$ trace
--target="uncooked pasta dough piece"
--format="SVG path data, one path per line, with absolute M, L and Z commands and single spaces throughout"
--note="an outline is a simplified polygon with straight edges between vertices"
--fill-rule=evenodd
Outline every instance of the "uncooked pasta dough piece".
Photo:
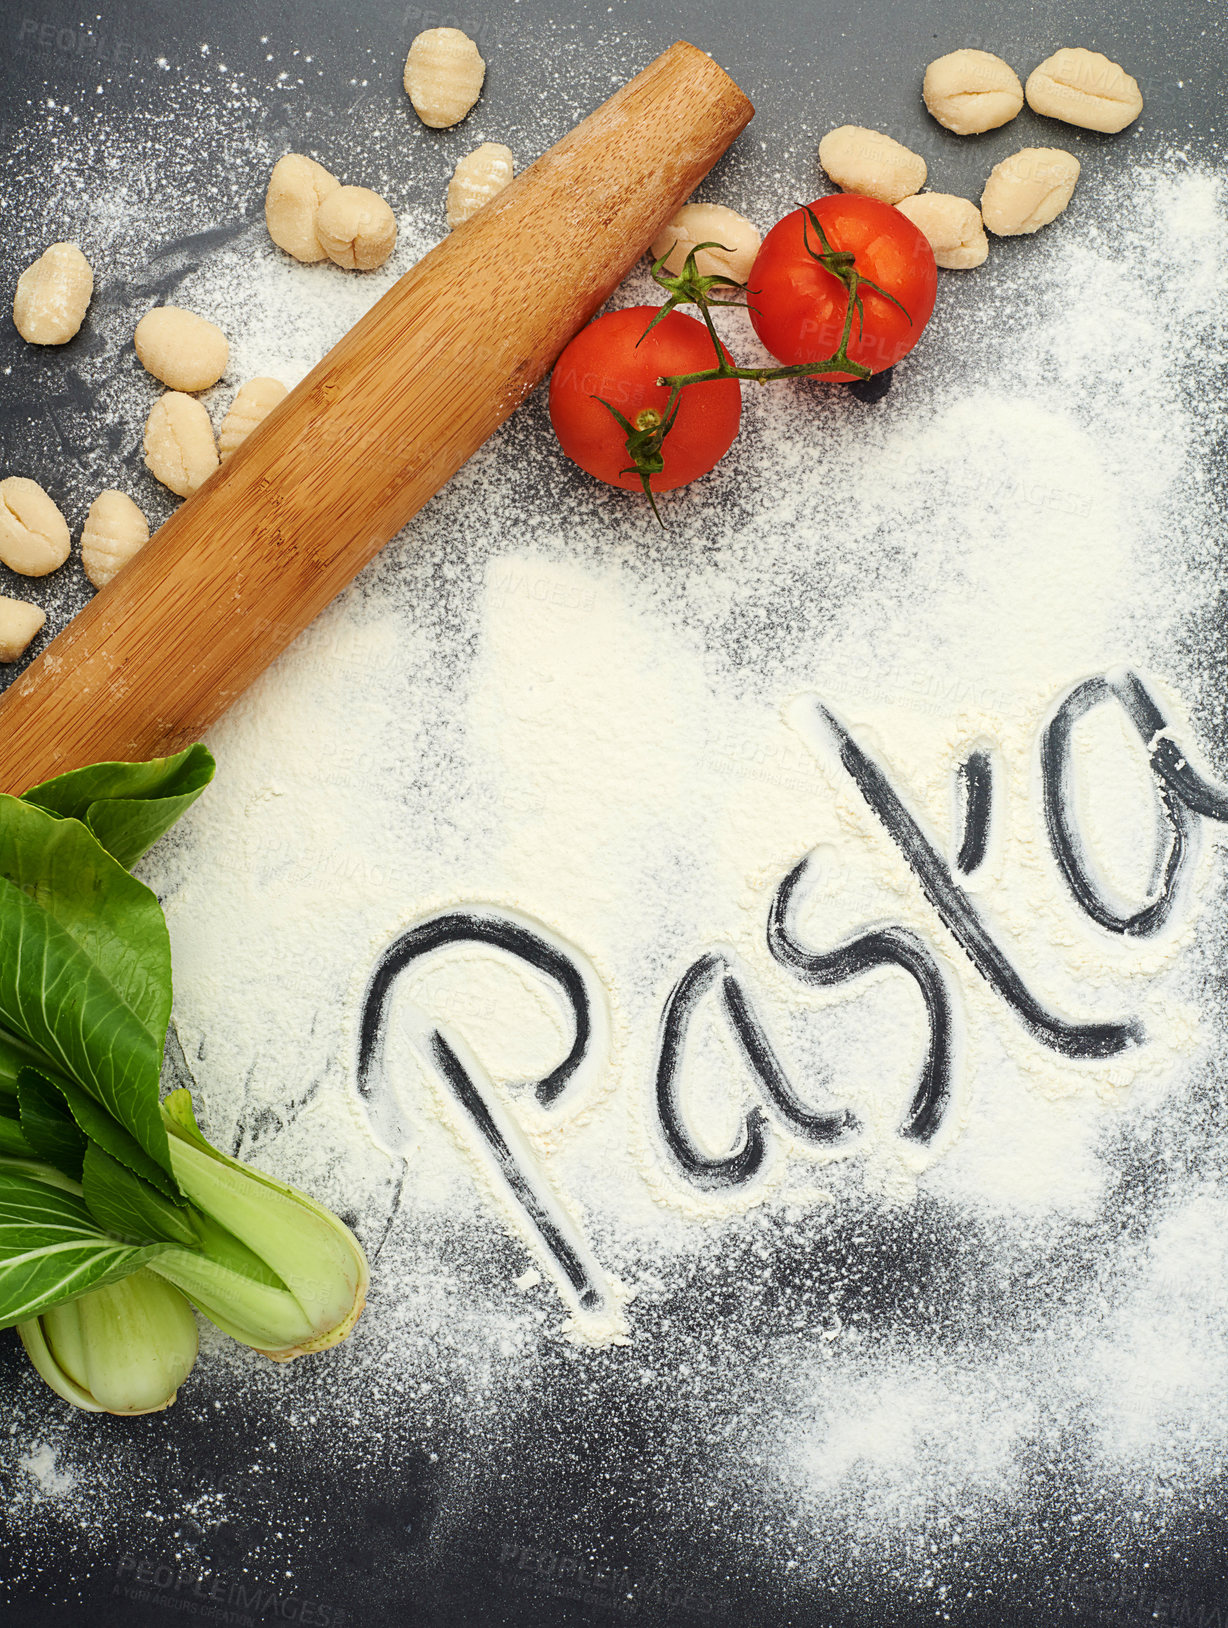
M 31 478 L 13 476 L 0 481 L 0 560 L 11 569 L 23 575 L 43 576 L 58 568 L 67 559 L 71 544 L 68 526 L 62 513 L 47 492 Z
M 901 201 L 896 207 L 917 226 L 929 242 L 938 265 L 946 269 L 970 269 L 983 263 L 988 255 L 988 244 L 979 209 L 969 200 L 953 195 L 938 193 L 921 193 Z
M 1119 65 L 1102 54 L 1080 48 L 1061 48 L 1029 74 L 1026 86 L 1027 103 L 1038 114 L 1104 133 L 1117 133 L 1133 122 L 1142 111 L 1143 99 L 1136 80 Z
M 985 226 L 999 236 L 1029 234 L 1052 222 L 1068 205 L 1080 172 L 1079 162 L 1073 155 L 1060 149 L 1026 147 L 995 166 L 982 193 L 981 212 Z
M 871 129 L 847 125 L 831 130 L 819 144 L 819 161 L 824 171 L 844 192 L 869 196 L 891 205 L 916 192 L 925 184 L 927 172 L 926 160 L 889 136 Z
M 169 391 L 155 403 L 147 422 L 144 438 L 144 459 L 146 466 L 162 484 L 181 497 L 191 496 L 218 466 L 219 460 L 211 422 L 204 406 L 193 396 Z
M 452 27 L 439 27 L 424 30 L 412 42 L 404 69 L 404 87 L 423 123 L 434 128 L 448 128 L 461 121 L 475 105 L 482 89 L 486 65 L 473 41 L 460 30 Z
M 134 336 L 135 349 L 142 364 L 153 376 L 173 390 L 198 393 L 217 383 L 224 373 L 229 359 L 229 346 L 225 336 L 215 324 L 193 312 L 172 306 L 161 306 L 149 311 L 138 323 Z
M 446 217 L 449 228 L 454 228 L 470 218 L 509 184 L 513 177 L 514 166 L 513 155 L 507 147 L 496 143 L 485 143 L 458 161 L 447 190 Z
M 0 663 L 11 663 L 19 659 L 32 640 L 45 624 L 46 618 L 45 612 L 38 606 L 6 596 L 0 596 Z
M 654 262 L 668 254 L 664 269 L 673 276 L 681 274 L 688 254 L 702 242 L 721 246 L 699 250 L 695 259 L 700 276 L 722 275 L 738 283 L 746 283 L 761 243 L 759 231 L 749 220 L 723 205 L 708 203 L 689 203 L 681 207 L 653 241 L 651 252 Z
M 959 135 L 981 133 L 1003 125 L 1015 117 L 1023 107 L 1024 91 L 1016 73 L 1003 59 L 979 49 L 962 49 L 947 54 L 930 63 L 924 77 L 923 96 L 928 111 L 944 127 Z
M 304 155 L 292 153 L 286 155 L 274 166 L 267 189 L 265 203 L 266 226 L 274 243 L 298 260 L 309 264 L 324 259 L 326 255 L 316 232 L 315 221 L 320 205 L 341 185 L 336 177 L 316 161 Z
M 383 264 L 395 246 L 397 226 L 392 210 L 384 199 L 367 187 L 345 186 L 330 194 L 316 215 L 316 230 L 321 244 L 330 259 L 347 269 L 372 270 Z
M 260 377 L 248 381 L 238 391 L 222 423 L 218 439 L 220 459 L 223 463 L 288 393 L 286 386 L 274 378 Z
M 15 294 L 13 311 L 15 324 L 23 339 L 32 344 L 53 346 L 65 344 L 79 331 L 92 296 L 93 278 L 92 268 L 82 251 L 73 243 L 57 243 L 51 245 L 19 278 Z
M 126 563 L 148 542 L 150 533 L 145 515 L 128 495 L 116 489 L 103 489 L 91 506 L 82 533 L 82 562 L 87 578 L 97 589 L 106 586 Z

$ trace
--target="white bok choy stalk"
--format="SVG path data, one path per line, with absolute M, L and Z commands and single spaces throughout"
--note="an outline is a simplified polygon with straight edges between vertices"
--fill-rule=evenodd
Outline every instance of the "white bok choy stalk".
M 218 1152 L 205 1139 L 196 1122 L 187 1090 L 176 1090 L 162 1104 L 174 1176 L 189 1205 L 198 1247 L 167 1247 L 150 1261 L 150 1269 L 177 1287 L 207 1318 L 228 1335 L 278 1361 L 328 1349 L 348 1336 L 364 1306 L 369 1278 L 367 1260 L 357 1240 L 341 1220 L 303 1193 Z
M 40 1316 L 16 1326 L 19 1337 L 36 1371 L 57 1394 L 82 1410 L 122 1415 L 137 1415 L 166 1410 L 176 1399 L 178 1388 L 192 1370 L 199 1349 L 196 1318 L 182 1293 L 144 1267 L 130 1276 L 51 1307 Z
M 161 1411 L 172 1404 L 196 1360 L 198 1344 L 196 1317 L 183 1294 L 145 1268 L 157 1249 L 132 1247 L 98 1229 L 86 1208 L 81 1184 L 38 1159 L 3 1157 L 0 1162 L 0 1309 L 15 1328 L 36 1371 L 57 1394 L 83 1410 L 129 1415 Z

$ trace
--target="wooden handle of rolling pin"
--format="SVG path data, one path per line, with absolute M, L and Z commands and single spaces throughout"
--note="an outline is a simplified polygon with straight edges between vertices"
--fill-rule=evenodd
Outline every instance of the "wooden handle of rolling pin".
M 604 300 L 753 114 L 747 97 L 707 55 L 682 41 L 665 52 L 403 276 L 127 566 L 80 613 L 0 699 L 0 790 L 17 793 L 46 778 L 93 761 L 139 759 L 175 751 L 201 734 L 477 449 L 543 377 L 564 345 Z

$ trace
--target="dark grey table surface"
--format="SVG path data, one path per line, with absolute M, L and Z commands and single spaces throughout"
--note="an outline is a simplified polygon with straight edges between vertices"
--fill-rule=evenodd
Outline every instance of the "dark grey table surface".
M 464 0 L 458 13 L 394 0 L 263 0 L 257 5 L 130 0 L 115 5 L 6 0 L 0 16 L 0 225 L 5 289 L 48 239 L 75 236 L 87 246 L 110 135 L 140 125 L 150 158 L 149 186 L 179 189 L 184 232 L 168 241 L 153 218 L 145 265 L 114 279 L 99 265 L 99 301 L 141 312 L 216 243 L 258 214 L 269 158 L 327 137 L 338 167 L 369 174 L 371 151 L 402 132 L 415 143 L 403 186 L 440 188 L 454 158 L 452 137 L 423 135 L 400 88 L 405 49 L 419 28 L 450 22 L 473 34 L 490 66 L 484 98 L 467 129 L 474 139 L 513 139 L 519 155 L 538 152 L 678 35 L 709 49 L 755 100 L 756 120 L 717 170 L 711 191 L 736 207 L 752 191 L 784 208 L 818 190 L 813 141 L 836 122 L 869 123 L 940 156 L 944 187 L 976 196 L 988 166 L 1025 141 L 1045 139 L 1032 115 L 971 145 L 936 129 L 919 100 L 920 68 L 940 51 L 973 44 L 999 52 L 1024 72 L 1059 43 L 1081 43 L 1126 61 L 1145 91 L 1145 118 L 1123 140 L 1152 151 L 1173 144 L 1222 153 L 1228 125 L 1228 24 L 1222 0 L 1072 0 L 1072 4 L 905 0 L 891 5 L 687 0 L 665 9 L 642 0 L 526 0 L 500 5 Z M 515 1485 L 476 1501 L 471 1531 L 424 1556 L 415 1537 L 430 1522 L 432 1470 L 421 1458 L 368 1465 L 318 1462 L 287 1425 L 283 1455 L 248 1485 L 243 1516 L 203 1533 L 185 1520 L 158 1549 L 91 1545 L 68 1525 L 17 1567 L 12 1537 L 0 1537 L 0 1620 L 16 1625 L 165 1623 L 172 1616 L 238 1622 L 232 1585 L 262 1585 L 252 1620 L 460 1625 L 600 1621 L 623 1612 L 606 1584 L 587 1605 L 508 1582 L 507 1545 L 581 1557 L 628 1581 L 626 1614 L 643 1623 L 821 1624 L 1219 1622 L 1228 1619 L 1228 1516 L 1213 1507 L 1126 1562 L 1079 1536 L 1066 1514 L 1036 1515 L 957 1590 L 923 1601 L 884 1580 L 875 1601 L 759 1575 L 752 1556 L 710 1552 L 698 1524 L 689 1552 L 661 1551 L 634 1433 L 590 1438 L 591 1419 L 561 1422 L 575 1442 L 573 1479 L 537 1489 L 532 1510 L 518 1510 Z M 63 355 L 28 348 L 0 322 L 0 471 L 22 473 L 56 463 L 58 496 L 76 535 L 107 457 L 155 519 L 171 504 L 140 466 L 140 420 L 98 422 L 97 403 L 75 363 L 94 345 L 90 321 Z M 169 1474 L 205 1488 L 241 1454 L 246 1421 L 180 1403 L 163 1440 Z M 45 602 L 49 624 L 36 652 L 91 592 L 76 560 L 38 584 L 0 572 L 0 589 Z M 285 1539 L 284 1567 L 250 1563 L 254 1530 L 276 1554 L 277 1509 L 285 1501 L 317 1511 L 311 1541 Z M 213 117 L 205 141 L 192 120 L 220 63 L 244 81 L 224 140 Z M 64 175 L 56 118 L 96 132 L 98 152 L 76 175 Z M 1091 133 L 1063 131 L 1092 185 L 1112 143 Z M 84 1421 L 105 1456 L 140 1423 Z M 13 1337 L 0 1339 L 0 1390 L 15 1385 L 20 1358 Z M 170 1565 L 205 1586 L 169 1584 Z M 125 1593 L 141 1566 L 151 1585 Z M 292 1594 L 276 1582 L 292 1569 Z M 943 297 L 973 298 L 963 285 Z

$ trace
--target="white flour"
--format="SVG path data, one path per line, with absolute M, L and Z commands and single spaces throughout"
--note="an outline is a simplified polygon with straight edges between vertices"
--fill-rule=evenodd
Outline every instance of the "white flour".
M 459 1523 L 478 1455 L 530 1437 L 536 1384 L 571 1333 L 567 1382 L 602 1406 L 602 1375 L 670 1397 L 674 1427 L 710 1444 L 710 1460 L 674 1459 L 661 1436 L 660 1497 L 679 1519 L 700 1494 L 787 1567 L 822 1570 L 855 1539 L 869 1576 L 886 1556 L 922 1583 L 937 1561 L 910 1541 L 923 1524 L 952 1553 L 1052 1493 L 1159 1504 L 1159 1484 L 1196 1499 L 1228 1449 L 1223 1199 L 1215 1184 L 1208 1081 L 1225 1057 L 1228 1017 L 1210 975 L 1223 909 L 1223 853 L 1209 824 L 1173 919 L 1154 939 L 1111 938 L 1077 909 L 1054 861 L 1041 810 L 1037 737 L 1059 698 L 1082 678 L 1127 664 L 1142 673 L 1183 743 L 1212 778 L 1222 658 L 1207 646 L 1222 509 L 1207 470 L 1219 399 L 1197 376 L 1224 337 L 1226 216 L 1221 181 L 1176 156 L 1123 171 L 1021 262 L 1002 244 L 983 273 L 944 280 L 933 328 L 878 407 L 808 386 L 748 392 L 742 440 L 711 478 L 668 502 L 663 534 L 638 501 L 593 485 L 562 465 L 539 392 L 216 729 L 217 783 L 143 869 L 166 903 L 175 955 L 177 1032 L 215 1137 L 350 1214 L 377 1257 L 371 1307 L 353 1340 L 316 1370 L 324 1429 L 378 1436 L 411 1397 L 413 1442 L 446 1457 L 444 1522 Z M 696 1189 L 666 1151 L 651 1090 L 663 1003 L 686 967 L 712 950 L 729 958 L 809 1107 L 849 1106 L 863 1130 L 850 1145 L 824 1149 L 774 1125 L 762 1173 L 732 1193 Z M 1141 1020 L 1146 1043 L 1100 1062 L 1065 1058 L 1039 1044 L 961 954 L 833 751 L 805 696 L 819 696 L 878 762 L 941 852 L 953 852 L 956 769 L 974 748 L 994 754 L 997 799 L 987 858 L 966 888 L 1038 998 L 1068 1021 Z M 232 373 L 206 400 L 219 419 L 237 383 L 259 372 L 293 383 L 442 229 L 435 198 L 398 203 L 402 239 L 386 272 L 361 279 L 279 257 L 258 225 L 206 253 L 174 297 L 224 326 Z M 360 1003 L 377 956 L 412 923 L 470 905 L 529 919 L 562 943 L 599 993 L 598 1033 L 581 1074 L 550 1109 L 525 1089 L 558 1063 L 571 1042 L 570 1014 L 549 983 L 500 952 L 473 945 L 418 962 L 397 983 L 369 1106 L 354 1085 Z M 807 989 L 772 961 L 764 935 L 773 894 L 808 854 L 794 928 L 814 950 L 893 921 L 929 943 L 952 990 L 958 1036 L 950 1112 L 928 1146 L 897 1133 L 928 1039 L 915 985 L 892 968 L 831 989 Z M 1159 817 L 1144 750 L 1114 709 L 1080 725 L 1076 802 L 1104 893 L 1137 903 L 1148 891 Z M 608 1291 L 600 1313 L 583 1312 L 419 1043 L 427 1019 L 460 1041 Z M 696 1011 L 679 1088 L 685 1122 L 710 1158 L 733 1147 L 755 1092 L 712 1000 Z M 119 309 L 82 373 L 106 415 L 139 433 L 149 382 L 117 365 L 131 326 Z M 282 1376 L 214 1341 L 194 1382 L 276 1397 Z M 726 314 L 723 331 L 748 362 L 758 355 L 748 323 Z M 132 198 L 116 186 L 105 218 L 124 220 Z M 641 274 L 617 300 L 651 297 Z
M 1191 478 L 1209 422 L 1182 375 L 1215 321 L 1225 219 L 1209 177 L 1168 165 L 1134 176 L 1086 222 L 1052 237 L 1040 280 L 997 267 L 876 410 L 781 389 L 748 395 L 744 440 L 713 477 L 671 506 L 660 536 L 637 503 L 565 477 L 533 403 L 215 731 L 219 780 L 148 872 L 166 898 L 176 954 L 178 1027 L 215 1127 L 245 1125 L 249 1151 L 345 1206 L 363 1186 L 362 1226 L 378 1242 L 404 1160 L 404 1226 L 446 1262 L 457 1236 L 509 1232 L 545 1283 L 522 1296 L 504 1275 L 465 1283 L 466 1313 L 522 1330 L 506 1353 L 474 1352 L 506 1408 L 525 1370 L 524 1334 L 559 1328 L 557 1273 L 404 1026 L 421 1012 L 461 1037 L 496 1083 L 540 1078 L 567 1050 L 569 1019 L 538 976 L 479 946 L 429 959 L 405 974 L 394 997 L 372 1138 L 352 1087 L 358 1004 L 376 954 L 410 922 L 468 903 L 525 914 L 565 938 L 592 968 L 610 1006 L 609 1060 L 547 1115 L 519 1091 L 506 1096 L 545 1178 L 603 1266 L 639 1293 L 611 1322 L 648 1370 L 682 1344 L 714 1370 L 696 1407 L 736 1419 L 751 1389 L 773 1395 L 754 1478 L 817 1510 L 852 1497 L 881 1522 L 900 1500 L 921 1508 L 940 1482 L 983 1514 L 1011 1506 L 1040 1413 L 1078 1419 L 1089 1477 L 1128 1478 L 1148 1452 L 1175 1455 L 1190 1475 L 1222 1449 L 1223 1366 L 1174 1337 L 1173 1240 L 1205 1229 L 1216 1198 L 1177 1186 L 1092 1297 L 1062 1301 L 1027 1339 L 992 1314 L 952 1365 L 915 1325 L 867 1350 L 854 1323 L 757 1343 L 757 1365 L 742 1369 L 754 1308 L 684 1330 L 658 1320 L 684 1265 L 748 1250 L 770 1264 L 773 1236 L 840 1225 L 851 1212 L 908 1232 L 910 1211 L 976 1232 L 990 1302 L 1034 1250 L 1051 1265 L 1122 1204 L 1120 1149 L 1164 1120 L 1193 1121 L 1189 1084 L 1223 1044 L 1222 1015 L 1198 981 L 1199 943 L 1222 863 L 1209 826 L 1188 897 L 1155 939 L 1112 939 L 1074 907 L 1046 840 L 1038 787 L 1037 734 L 1056 701 L 1079 679 L 1128 661 L 1140 669 L 1197 757 L 1197 656 L 1178 641 L 1202 610 L 1197 563 L 1213 537 L 1212 493 Z M 735 957 L 793 1075 L 812 1102 L 849 1104 L 866 1125 L 864 1140 L 834 1155 L 778 1133 L 763 1177 L 734 1196 L 697 1193 L 668 1160 L 655 1122 L 651 1085 L 662 1001 L 688 962 L 719 946 Z M 946 937 L 905 864 L 795 698 L 817 692 L 882 764 L 941 849 L 951 847 L 955 769 L 971 747 L 991 745 L 1001 771 L 991 849 L 969 888 L 1039 996 L 1069 1019 L 1140 1017 L 1147 1044 L 1105 1062 L 1074 1062 L 1038 1045 Z M 797 929 L 816 948 L 890 919 L 931 940 L 952 977 L 962 1034 L 949 1121 L 927 1149 L 895 1133 L 926 1040 L 915 989 L 896 973 L 809 992 L 772 964 L 763 935 L 772 892 L 808 851 L 815 855 Z M 1109 894 L 1145 896 L 1158 819 L 1140 740 L 1111 708 L 1080 725 L 1079 816 Z M 258 302 L 284 298 L 292 275 L 236 256 L 211 263 L 190 302 L 226 323 L 246 371 L 298 372 L 309 354 L 281 370 Z M 751 1096 L 729 1034 L 697 1017 L 683 1101 L 705 1151 L 728 1150 Z M 1177 223 L 1194 270 L 1167 314 L 1140 264 Z M 400 1297 L 398 1226 L 376 1267 L 383 1297 Z M 1228 1314 L 1217 1275 L 1197 1269 L 1219 1340 Z M 548 495 L 525 505 L 523 462 Z M 456 1282 L 436 1291 L 457 1316 Z
M 62 1472 L 58 1467 L 54 1448 L 44 1443 L 33 1448 L 19 1459 L 19 1468 L 25 1471 L 41 1496 L 49 1497 L 62 1497 L 75 1490 L 76 1482 L 73 1475 Z

